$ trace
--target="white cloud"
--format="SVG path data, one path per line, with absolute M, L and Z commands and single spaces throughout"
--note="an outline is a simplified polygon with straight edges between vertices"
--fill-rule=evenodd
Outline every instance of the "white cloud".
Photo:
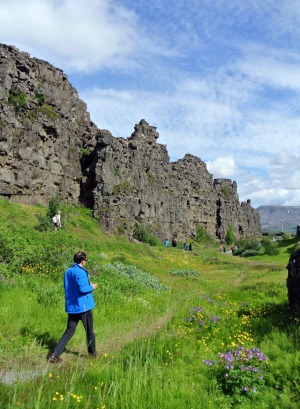
M 137 52 L 143 42 L 147 44 L 147 39 L 144 34 L 140 32 L 137 16 L 129 10 L 110 0 L 63 0 L 59 1 L 51 0 L 29 0 L 25 3 L 19 0 L 0 0 L 1 11 L 0 16 L 0 30 L 1 40 L 6 43 L 21 46 L 23 51 L 28 51 L 36 57 L 46 59 L 52 63 L 60 64 L 60 68 L 70 71 L 88 72 L 105 67 L 113 68 L 117 65 L 124 68 L 129 62 L 129 56 Z
M 216 159 L 212 161 L 208 161 L 207 163 L 207 167 L 209 172 L 212 173 L 214 178 L 232 178 L 237 172 L 236 164 L 234 158 L 229 156 L 230 157 L 221 157 Z
M 282 150 L 284 151 L 278 152 L 275 156 L 274 154 L 273 162 L 275 166 L 277 165 L 286 168 L 289 172 L 290 166 L 299 168 L 300 158 L 300 157 L 288 152 L 287 150 Z
M 300 91 L 300 75 L 299 71 L 300 63 L 300 57 L 298 53 L 292 53 L 289 51 L 284 51 L 280 49 L 276 51 L 267 47 L 262 47 L 256 44 L 244 49 L 245 56 L 237 63 L 237 67 L 240 72 L 249 77 L 254 81 L 277 88 L 283 88 L 290 89 L 293 91 Z

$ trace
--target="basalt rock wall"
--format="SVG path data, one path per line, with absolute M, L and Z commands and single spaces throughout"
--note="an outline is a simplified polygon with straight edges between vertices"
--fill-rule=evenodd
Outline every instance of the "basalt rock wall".
M 175 162 L 170 162 L 166 146 L 157 143 L 158 133 L 155 127 L 149 125 L 145 120 L 141 120 L 129 138 L 114 138 L 109 131 L 98 131 L 96 150 L 83 161 L 84 174 L 82 188 L 82 200 L 86 205 L 94 208 L 95 216 L 100 220 L 103 227 L 110 231 L 125 233 L 131 237 L 136 222 L 151 226 L 156 235 L 162 239 L 175 236 L 180 240 L 184 240 L 196 234 L 197 226 L 203 226 L 211 236 L 224 240 L 229 227 L 233 226 L 236 237 L 256 237 L 260 230 L 259 216 L 251 206 L 250 201 L 239 203 L 236 183 L 226 179 L 214 179 L 208 171 L 205 163 L 195 156 L 187 154 L 181 159 Z
M 200 159 L 189 154 L 175 162 L 171 162 L 165 145 L 157 143 L 158 131 L 142 119 L 129 138 L 115 138 L 108 130 L 99 130 L 91 120 L 85 104 L 78 96 L 76 89 L 71 85 L 63 72 L 44 61 L 33 58 L 11 46 L 0 45 L 0 196 L 13 201 L 31 204 L 45 204 L 58 192 L 63 201 L 76 204 L 81 203 L 93 209 L 95 216 L 105 230 L 132 236 L 136 222 L 151 226 L 155 234 L 162 239 L 175 235 L 181 241 L 195 234 L 197 226 L 204 226 L 208 233 L 223 240 L 231 224 L 237 237 L 253 237 L 260 232 L 259 214 L 251 207 L 250 201 L 239 203 L 236 183 L 226 179 L 214 179 Z
M 93 144 L 97 128 L 91 121 L 84 102 L 79 99 L 76 89 L 72 87 L 63 72 L 44 61 L 33 58 L 12 46 L 0 45 L 0 196 L 8 198 L 13 201 L 17 201 L 30 204 L 46 204 L 53 195 L 59 192 L 63 200 L 77 203 L 80 195 L 81 167 L 80 159 L 85 145 Z

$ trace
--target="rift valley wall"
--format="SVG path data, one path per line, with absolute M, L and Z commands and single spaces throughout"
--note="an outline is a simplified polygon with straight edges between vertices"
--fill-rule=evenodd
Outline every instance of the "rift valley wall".
M 99 131 L 95 151 L 83 161 L 84 173 L 82 188 L 82 199 L 85 204 L 94 208 L 95 214 L 105 229 L 116 232 L 125 232 L 130 236 L 137 221 L 151 226 L 158 237 L 162 239 L 169 238 L 174 235 L 183 240 L 195 234 L 197 226 L 203 226 L 209 234 L 223 240 L 231 224 L 234 229 L 236 237 L 254 237 L 260 232 L 259 216 L 251 206 L 250 201 L 239 203 L 236 183 L 226 179 L 213 179 L 212 175 L 207 171 L 206 164 L 196 157 L 188 154 L 182 159 L 171 164 L 165 145 L 157 143 L 158 134 L 155 127 L 149 125 L 145 120 L 140 120 L 130 138 L 115 138 L 107 131 Z
M 158 132 L 144 120 L 140 121 L 129 138 L 114 138 L 108 130 L 99 130 L 91 120 L 85 103 L 79 99 L 77 92 L 72 86 L 63 72 L 44 61 L 33 58 L 11 46 L 0 45 L 0 196 L 16 201 L 31 204 L 46 204 L 55 193 L 60 193 L 62 200 L 71 203 L 82 203 L 94 210 L 94 214 L 104 229 L 125 234 L 131 237 L 136 222 L 149 224 L 160 239 L 175 235 L 181 240 L 186 239 L 195 233 L 198 225 L 205 227 L 208 233 L 223 240 L 231 224 L 237 237 L 253 237 L 260 232 L 259 214 L 251 207 L 250 201 L 239 203 L 236 183 L 226 179 L 214 179 L 200 159 L 189 154 L 174 163 L 170 162 L 166 146 L 157 143 Z
M 60 192 L 62 199 L 72 202 L 77 202 L 80 194 L 81 167 L 80 162 L 83 146 L 92 140 L 97 131 L 96 127 L 91 121 L 84 102 L 79 99 L 77 92 L 68 81 L 66 76 L 63 72 L 44 61 L 32 58 L 26 53 L 19 52 L 15 47 L 0 45 L 0 195 L 15 201 L 32 204 L 40 203 L 45 205 L 56 192 Z

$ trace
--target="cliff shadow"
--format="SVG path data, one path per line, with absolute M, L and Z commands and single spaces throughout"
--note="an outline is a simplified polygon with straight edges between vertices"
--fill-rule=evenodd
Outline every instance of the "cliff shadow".
M 80 189 L 79 202 L 86 207 L 91 209 L 95 209 L 94 208 L 95 201 L 93 191 L 97 185 L 95 174 L 96 174 L 95 170 L 97 162 L 97 155 L 95 150 L 90 153 L 83 155 L 80 160 L 82 177 L 80 183 Z
M 300 318 L 299 310 L 292 310 L 289 306 L 288 301 L 279 304 L 271 303 L 266 303 L 258 309 L 255 309 L 256 316 L 252 319 L 252 312 L 246 308 L 241 308 L 238 313 L 238 317 L 246 316 L 250 317 L 250 326 L 251 330 L 255 335 L 259 342 L 266 336 L 276 328 L 280 332 L 287 334 L 292 341 L 295 347 L 299 348 L 299 316 Z

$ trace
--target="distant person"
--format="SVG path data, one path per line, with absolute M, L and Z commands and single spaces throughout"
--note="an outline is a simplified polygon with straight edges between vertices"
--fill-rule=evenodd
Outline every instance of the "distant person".
M 169 247 L 170 244 L 167 238 L 164 243 L 165 247 Z
M 223 252 L 226 253 L 226 248 L 227 247 L 223 246 Z
M 56 229 L 61 228 L 61 212 L 59 211 L 53 216 L 52 220 L 55 230 L 58 230 Z
M 54 348 L 49 358 L 50 362 L 55 363 L 62 362 L 63 360 L 60 356 L 68 343 L 74 334 L 79 321 L 82 321 L 86 333 L 88 353 L 90 357 L 96 357 L 96 347 L 95 336 L 93 328 L 93 319 L 92 310 L 95 305 L 93 295 L 93 291 L 97 288 L 97 284 L 92 284 L 89 279 L 88 272 L 85 268 L 87 257 L 85 252 L 79 252 L 74 255 L 74 262 L 73 266 L 67 269 L 64 275 L 65 305 L 65 310 L 68 314 L 67 327 L 63 335 Z
M 188 247 L 186 241 L 183 246 L 183 248 L 186 252 L 188 249 Z
M 233 245 L 231 246 L 232 254 L 233 254 L 235 250 L 235 246 Z
M 222 252 L 223 248 L 222 244 L 221 246 L 220 244 L 219 251 Z
M 173 237 L 172 240 L 172 247 L 176 247 L 177 246 L 177 242 L 176 238 Z
M 189 251 L 192 251 L 192 243 L 190 243 L 189 246 L 188 250 L 189 248 Z

